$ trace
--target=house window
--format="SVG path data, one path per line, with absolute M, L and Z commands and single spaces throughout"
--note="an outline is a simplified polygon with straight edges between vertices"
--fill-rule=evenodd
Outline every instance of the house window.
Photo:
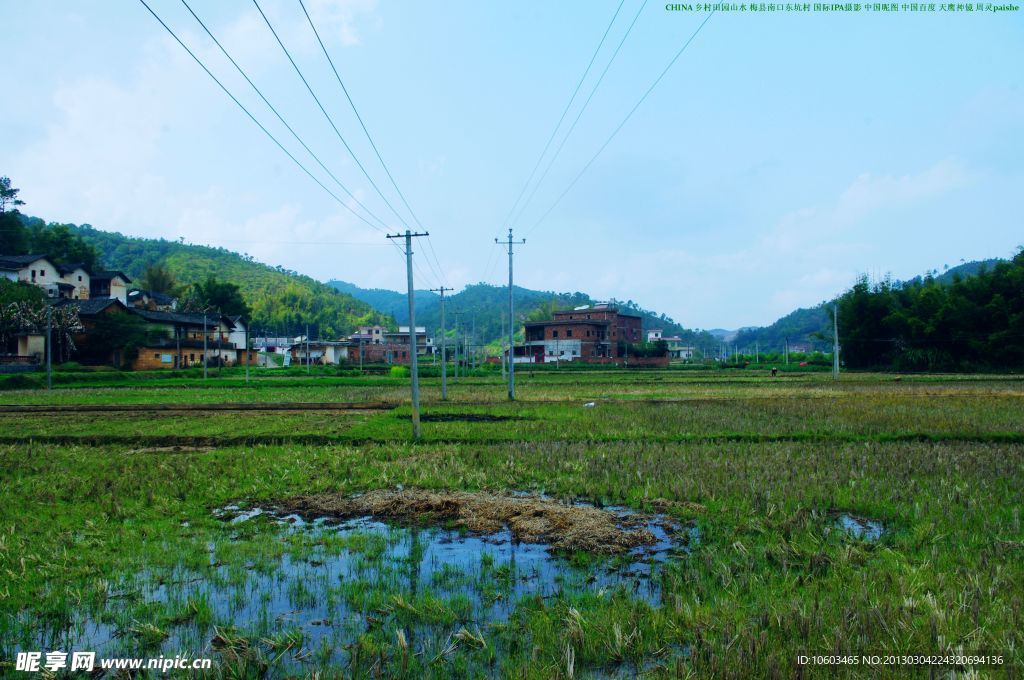
M 39 275 L 40 277 L 44 277 L 45 275 L 45 270 L 39 270 Z
M 34 282 L 36 279 L 36 270 L 31 270 L 31 280 Z
M 566 331 L 566 337 L 572 337 L 573 333 L 574 332 L 570 329 Z
M 189 361 L 194 362 L 195 360 L 195 354 L 191 352 Z
M 554 330 L 552 333 L 552 337 L 556 338 L 559 337 L 559 332 L 558 330 Z
M 159 359 L 160 357 L 159 353 L 154 353 L 154 359 Z

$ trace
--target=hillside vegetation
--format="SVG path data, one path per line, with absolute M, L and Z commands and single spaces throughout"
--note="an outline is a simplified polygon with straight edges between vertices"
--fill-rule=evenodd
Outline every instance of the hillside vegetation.
M 98 250 L 102 268 L 122 271 L 138 283 L 147 266 L 163 262 L 181 285 L 198 285 L 211 277 L 237 285 L 252 311 L 253 332 L 286 335 L 304 334 L 307 322 L 312 337 L 335 338 L 351 332 L 362 323 L 394 323 L 388 316 L 375 310 L 369 305 L 307 276 L 279 267 L 272 267 L 226 249 L 195 245 L 161 239 L 140 238 L 96 229 L 89 225 L 65 225 L 47 224 L 39 218 L 22 217 L 29 230 L 67 230 Z

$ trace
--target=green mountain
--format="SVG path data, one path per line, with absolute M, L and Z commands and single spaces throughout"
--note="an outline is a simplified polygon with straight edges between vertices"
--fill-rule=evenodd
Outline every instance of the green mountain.
M 458 293 L 446 297 L 446 322 L 452 334 L 457 315 L 461 330 L 471 333 L 475 325 L 478 344 L 487 344 L 507 335 L 508 287 L 481 283 L 468 286 Z M 516 286 L 514 290 L 515 310 L 519 325 L 524 320 L 539 320 L 548 318 L 554 309 L 565 309 L 596 303 L 590 296 L 582 292 L 564 293 L 534 290 Z M 333 280 L 327 284 L 371 305 L 380 312 L 392 315 L 401 324 L 408 324 L 407 297 L 405 293 L 380 289 L 364 289 L 352 283 Z M 667 335 L 678 335 L 688 342 L 697 345 L 710 345 L 716 342 L 710 334 L 686 328 L 665 315 L 644 309 L 632 301 L 623 302 L 611 300 L 625 310 L 643 317 L 643 329 L 660 328 Z M 440 327 L 440 313 L 439 296 L 428 291 L 416 291 L 416 322 L 433 332 Z
M 238 285 L 245 300 L 252 310 L 252 332 L 276 335 L 296 335 L 304 333 L 308 323 L 311 337 L 335 338 L 350 333 L 360 324 L 395 324 L 388 314 L 379 312 L 366 303 L 304 275 L 279 267 L 273 267 L 226 249 L 187 244 L 177 241 L 132 237 L 115 232 L 100 231 L 87 224 L 66 225 L 71 232 L 98 250 L 102 268 L 122 271 L 138 283 L 148 265 L 165 263 L 181 285 L 199 284 L 212 275 L 219 281 Z M 22 221 L 29 227 L 54 228 L 38 218 L 22 216 Z
M 829 301 L 810 308 L 800 308 L 788 314 L 769 326 L 741 329 L 731 341 L 742 351 L 751 350 L 757 345 L 763 351 L 782 351 L 788 339 L 789 345 L 806 345 L 814 350 L 831 351 L 832 325 L 831 307 L 833 303 Z M 997 264 L 1007 261 L 999 258 L 967 262 L 951 268 L 946 267 L 941 275 L 937 269 L 903 282 L 894 282 L 894 285 L 907 286 L 921 285 L 930 280 L 944 286 L 953 285 L 956 281 L 977 276 L 982 272 L 991 271 Z

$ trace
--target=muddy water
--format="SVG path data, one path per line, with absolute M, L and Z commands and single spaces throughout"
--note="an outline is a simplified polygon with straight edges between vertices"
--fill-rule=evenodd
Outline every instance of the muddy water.
M 215 627 L 230 630 L 262 648 L 267 658 L 277 657 L 284 647 L 270 648 L 268 641 L 291 631 L 301 642 L 283 651 L 273 666 L 277 672 L 290 673 L 348 663 L 351 643 L 376 624 L 404 630 L 413 649 L 441 650 L 461 628 L 489 635 L 511 621 L 518 606 L 527 601 L 622 596 L 660 606 L 660 564 L 672 556 L 685 554 L 700 541 L 695 527 L 681 527 L 660 516 L 647 527 L 656 536 L 656 542 L 615 558 L 555 555 L 546 544 L 517 542 L 508 531 L 475 536 L 446 528 L 419 528 L 386 524 L 366 517 L 338 522 L 323 518 L 310 521 L 268 509 L 228 507 L 214 512 L 231 532 L 238 531 L 237 542 L 302 540 L 303 550 L 286 551 L 274 560 L 239 558 L 210 544 L 208 568 L 140 573 L 117 586 L 134 602 L 131 614 L 125 613 L 126 602 L 113 597 L 107 611 L 24 649 L 96 651 L 98 656 L 172 656 L 177 653 L 217 658 L 222 650 L 214 643 Z M 154 621 L 168 637 L 144 644 L 146 622 Z M 188 601 L 201 603 L 209 614 L 175 619 L 174 612 L 188 611 Z

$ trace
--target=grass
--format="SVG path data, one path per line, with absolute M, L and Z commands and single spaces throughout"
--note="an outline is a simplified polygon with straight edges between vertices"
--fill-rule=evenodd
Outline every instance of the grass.
M 917 654 L 950 652 L 1003 654 L 1004 669 L 1024 666 L 1024 529 L 1020 524 L 1024 495 L 1024 385 L 1019 378 L 855 375 L 834 383 L 815 373 L 772 380 L 739 372 L 545 372 L 519 381 L 520 403 L 506 404 L 497 377 L 468 378 L 451 387 L 452 404 L 439 402 L 436 379 L 425 378 L 425 412 L 459 415 L 522 416 L 522 420 L 424 422 L 425 442 L 408 443 L 407 406 L 375 413 L 282 412 L 182 414 L 0 414 L 0 661 L 90 617 L 119 633 L 118 644 L 140 656 L 159 648 L 209 653 L 224 677 L 277 677 L 291 667 L 352 676 L 451 677 L 726 676 L 797 676 L 797 655 L 809 653 Z M 551 495 L 667 513 L 699 530 L 699 542 L 668 560 L 657 575 L 661 601 L 655 605 L 622 589 L 578 588 L 508 602 L 508 621 L 480 622 L 478 601 L 503 602 L 512 581 L 507 563 L 484 557 L 470 570 L 439 566 L 411 592 L 406 562 L 391 553 L 409 530 L 388 534 L 310 534 L 259 520 L 230 525 L 211 513 L 228 504 L 259 505 L 298 494 L 400 486 L 408 488 L 542 491 Z M 287 385 L 140 386 L 3 392 L 4 403 L 110 404 L 275 401 L 402 401 L 405 387 L 390 377 L 322 377 Z M 802 668 L 803 675 L 865 677 L 929 675 L 926 667 Z M 886 530 L 878 541 L 864 541 L 834 528 L 841 513 L 881 522 Z M 214 449 L 139 452 L 138 441 L 201 435 Z M 278 601 L 318 616 L 277 621 Z M 327 574 L 332 558 L 350 555 L 352 575 Z M 590 555 L 564 556 L 584 571 L 603 567 Z

